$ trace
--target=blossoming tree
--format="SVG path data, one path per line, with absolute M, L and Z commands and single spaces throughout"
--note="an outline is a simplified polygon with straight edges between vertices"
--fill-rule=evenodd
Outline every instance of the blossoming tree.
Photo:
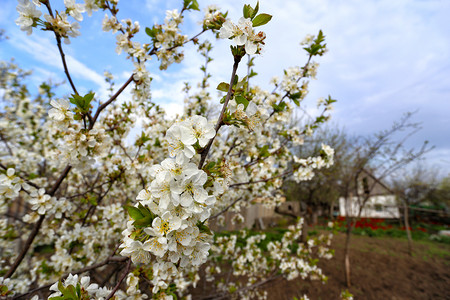
M 2 62 L 0 80 L 4 104 L 0 107 L 0 196 L 0 269 L 0 295 L 17 299 L 151 299 L 188 298 L 199 280 L 212 282 L 199 298 L 261 298 L 268 295 L 258 288 L 278 278 L 299 278 L 326 279 L 316 264 L 316 257 L 331 258 L 330 236 L 322 235 L 299 244 L 302 220 L 274 240 L 263 234 L 249 234 L 245 231 L 223 234 L 210 232 L 210 222 L 222 222 L 225 211 L 234 211 L 239 216 L 239 210 L 256 197 L 264 199 L 264 204 L 273 207 L 280 203 L 282 181 L 291 175 L 296 181 L 309 180 L 317 169 L 333 164 L 333 149 L 324 144 L 318 156 L 298 158 L 291 153 L 292 146 L 302 145 L 304 137 L 328 119 L 333 98 L 320 99 L 318 103 L 322 113 L 301 126 L 295 126 L 289 119 L 308 93 L 308 81 L 315 78 L 318 65 L 313 58 L 326 52 L 323 33 L 308 37 L 301 43 L 308 54 L 305 66 L 286 69 L 281 79 L 274 78 L 271 93 L 251 84 L 248 80 L 254 76 L 252 59 L 247 63 L 248 75 L 239 79 L 236 73 L 243 57 L 261 54 L 266 35 L 257 29 L 272 20 L 269 14 L 259 13 L 259 6 L 244 5 L 242 18 L 235 23 L 215 6 L 207 7 L 198 34 L 190 38 L 180 31 L 184 15 L 200 8 L 196 0 L 184 0 L 180 10 L 167 11 L 164 23 L 145 28 L 148 43 L 142 44 L 133 39 L 142 32 L 139 23 L 128 19 L 120 21 L 118 0 L 86 0 L 82 3 L 64 0 L 64 11 L 53 10 L 49 0 L 19 0 L 16 24 L 29 35 L 38 28 L 54 35 L 72 95 L 67 97 L 54 95 L 55 84 L 42 83 L 36 96 L 32 97 L 22 80 L 30 74 L 12 63 Z M 102 99 L 93 92 L 80 95 L 66 62 L 63 45 L 80 35 L 79 29 L 86 12 L 89 17 L 97 10 L 105 13 L 102 29 L 116 35 L 116 53 L 125 53 L 133 70 L 131 76 L 115 91 L 113 75 L 104 73 L 111 92 L 109 99 Z M 151 76 L 146 67 L 157 60 L 162 71 L 184 59 L 183 46 L 193 42 L 205 60 L 204 77 L 196 92 L 187 83 L 184 114 L 175 120 L 166 117 L 163 108 L 151 101 Z M 212 43 L 201 38 L 206 31 L 212 31 L 219 38 L 230 40 L 233 65 L 230 81 L 216 86 L 221 96 L 212 96 L 208 81 L 211 76 L 207 71 Z M 131 98 L 117 100 L 126 88 L 130 90 Z M 139 135 L 130 135 L 131 128 L 138 130 Z

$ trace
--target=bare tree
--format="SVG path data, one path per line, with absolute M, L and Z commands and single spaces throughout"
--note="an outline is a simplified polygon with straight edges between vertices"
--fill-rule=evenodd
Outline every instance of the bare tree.
M 382 131 L 369 138 L 361 139 L 354 145 L 347 165 L 344 165 L 341 171 L 341 194 L 344 198 L 346 203 L 346 207 L 350 207 L 351 201 L 356 201 L 357 207 L 357 213 L 355 215 L 347 211 L 346 216 L 347 226 L 344 253 L 345 276 L 347 287 L 351 286 L 350 244 L 351 240 L 351 234 L 355 226 L 355 220 L 361 217 L 364 208 L 371 196 L 373 189 L 380 184 L 396 171 L 417 160 L 433 148 L 428 146 L 427 140 L 418 150 L 413 148 L 409 149 L 405 147 L 405 141 L 420 129 L 420 124 L 411 122 L 412 113 L 406 113 L 399 121 L 394 123 L 390 129 Z M 403 134 L 399 140 L 395 138 Z M 371 177 L 371 181 L 363 178 Z

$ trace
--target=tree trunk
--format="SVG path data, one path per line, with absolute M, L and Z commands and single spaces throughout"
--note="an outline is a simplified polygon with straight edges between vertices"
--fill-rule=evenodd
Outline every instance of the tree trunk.
M 329 212 L 329 216 L 330 220 L 334 220 L 334 205 L 335 201 L 333 199 L 330 204 Z
M 353 218 L 347 216 L 347 225 L 346 238 L 344 252 L 344 258 L 345 276 L 347 288 L 351 288 L 351 277 L 349 251 L 351 235 L 351 234 L 353 226 L 352 224 Z
M 409 214 L 408 206 L 406 200 L 407 199 L 403 199 L 403 203 L 404 213 L 403 212 L 404 218 L 405 230 L 406 230 L 408 241 L 408 253 L 411 257 L 412 255 L 412 238 L 410 230 L 409 219 Z
M 314 207 L 314 209 L 312 213 L 312 222 L 311 222 L 313 226 L 317 225 L 318 221 L 318 214 L 317 207 Z

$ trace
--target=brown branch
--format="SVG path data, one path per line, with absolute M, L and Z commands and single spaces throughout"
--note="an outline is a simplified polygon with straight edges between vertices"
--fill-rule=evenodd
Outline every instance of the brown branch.
M 39 230 L 45 218 L 45 215 L 41 215 L 38 221 L 35 225 L 32 231 L 28 237 L 24 247 L 20 253 L 7 273 L 6 273 L 4 278 L 8 278 L 12 276 L 24 258 L 36 236 L 37 236 Z M 61 184 L 64 179 L 68 174 L 71 169 L 71 166 L 67 165 L 63 172 L 58 179 L 48 194 L 51 196 L 53 196 Z
M 57 45 L 62 61 L 64 69 L 64 71 L 69 82 L 75 94 L 78 95 L 77 89 L 76 88 L 73 82 L 66 63 L 65 54 L 62 48 L 61 40 L 61 36 L 55 32 L 53 28 L 52 29 L 53 33 L 54 32 L 57 43 Z M 54 16 L 51 8 L 50 1 L 46 1 L 42 3 L 46 6 L 51 17 L 54 18 Z
M 308 66 L 310 63 L 312 56 L 312 54 L 310 54 L 306 63 L 304 67 L 303 68 L 303 72 L 300 78 L 298 78 L 296 82 L 298 83 L 303 77 L 304 79 L 308 70 Z M 280 100 L 278 104 L 279 106 L 283 100 L 290 94 L 290 92 L 286 92 L 282 98 Z M 270 119 L 275 113 L 275 109 L 264 122 L 265 124 L 269 118 Z M 274 93 L 276 89 L 272 92 L 272 94 Z
M 99 116 L 100 112 L 103 110 L 117 98 L 124 90 L 133 80 L 134 73 L 128 79 L 119 89 L 114 95 L 110 97 L 110 99 L 98 107 L 98 108 L 93 118 L 92 119 L 92 123 L 90 123 L 89 128 L 89 130 L 92 129 Z
M 7 139 L 5 138 L 1 132 L 0 133 L 0 137 L 1 139 L 4 143 L 10 155 L 13 156 L 13 152 L 11 148 L 8 143 Z
M 292 174 L 290 173 L 294 173 L 291 171 L 286 171 L 276 176 L 274 176 L 270 178 L 253 181 L 237 183 L 229 185 L 230 188 L 239 186 L 244 185 L 260 183 L 265 182 L 278 178 L 286 176 Z
M 223 119 L 227 106 L 232 94 L 232 89 L 236 74 L 239 63 L 241 59 L 241 56 L 235 56 L 234 59 L 234 63 L 228 91 L 226 97 L 225 101 L 223 105 L 222 109 L 217 121 L 215 128 L 216 133 L 214 137 L 210 139 L 210 140 L 204 149 L 202 150 L 201 155 L 200 161 L 197 168 L 201 169 L 204 163 L 212 144 L 214 140 L 217 135 L 218 130 L 219 130 L 223 123 Z
M 14 273 L 24 258 L 30 247 L 40 228 L 45 218 L 45 215 L 41 215 L 38 221 L 35 225 L 32 231 L 27 239 L 23 248 L 19 255 L 16 259 L 11 267 L 5 275 L 4 278 L 10 278 Z
M 105 260 L 99 263 L 80 269 L 74 272 L 70 273 L 74 275 L 90 271 L 111 263 L 121 263 L 127 261 L 128 259 L 127 257 L 115 256 L 110 256 Z M 54 283 L 52 283 L 33 289 L 26 293 L 14 296 L 12 300 L 16 299 L 20 299 L 26 296 L 30 295 L 34 293 L 50 287 Z M 66 274 L 62 276 L 61 275 L 60 279 L 66 278 L 69 274 Z
M 59 187 L 63 181 L 65 179 L 72 168 L 72 166 L 68 165 L 67 165 L 58 179 L 51 190 L 47 193 L 51 196 L 55 196 L 54 195 Z
M 124 279 L 127 275 L 129 272 L 131 264 L 131 260 L 129 257 L 128 260 L 125 272 L 122 275 L 120 279 L 112 291 L 106 298 L 106 300 L 111 299 L 117 291 L 119 288 Z
M 240 197 L 234 201 L 226 207 L 223 210 L 209 218 L 209 220 L 215 219 L 216 218 L 227 211 L 235 204 L 244 198 Z

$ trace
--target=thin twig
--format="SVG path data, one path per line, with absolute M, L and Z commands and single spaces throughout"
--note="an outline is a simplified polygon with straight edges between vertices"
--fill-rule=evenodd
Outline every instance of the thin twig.
M 13 152 L 11 148 L 8 143 L 7 139 L 5 138 L 1 132 L 0 133 L 0 137 L 4 143 L 10 155 L 13 156 Z
M 62 48 L 61 39 L 60 35 L 58 34 L 53 30 L 52 30 L 54 33 L 56 38 L 57 44 L 58 49 L 61 57 L 64 69 L 64 71 L 69 82 L 75 94 L 78 95 L 77 89 L 76 88 L 73 82 L 66 63 L 65 54 Z M 42 3 L 46 6 L 51 17 L 54 18 L 53 12 L 51 8 L 50 1 L 46 1 Z
M 113 262 L 119 263 L 127 261 L 128 259 L 127 257 L 117 256 L 112 256 L 110 257 L 109 257 L 105 260 L 99 263 L 80 269 L 74 272 L 70 273 L 74 275 L 90 271 L 98 268 Z M 24 294 L 17 295 L 12 298 L 12 300 L 17 299 L 30 295 L 34 293 L 50 287 L 54 283 L 50 283 L 34 289 Z M 66 278 L 69 274 L 65 274 L 65 275 L 60 277 L 60 279 Z
M 133 80 L 134 73 L 128 79 L 119 89 L 114 95 L 110 97 L 110 99 L 98 107 L 98 108 L 93 118 L 92 119 L 92 123 L 90 123 L 89 128 L 89 130 L 92 129 L 99 116 L 100 112 L 103 110 L 117 98 L 123 91 Z
M 236 74 L 239 63 L 241 59 L 241 56 L 235 56 L 234 59 L 234 63 L 231 77 L 229 87 L 226 98 L 216 124 L 215 129 L 216 134 L 215 135 L 208 143 L 201 153 L 201 158 L 198 167 L 201 170 L 204 163 L 212 144 L 214 140 L 217 135 L 218 130 L 219 130 L 223 123 L 223 119 L 227 106 L 232 94 L 232 89 Z
M 10 278 L 14 273 L 24 258 L 30 247 L 40 228 L 45 218 L 45 215 L 41 215 L 38 221 L 35 225 L 32 231 L 28 237 L 22 250 L 19 255 L 16 259 L 11 267 L 8 271 L 4 276 L 4 278 Z
M 130 269 L 131 264 L 131 260 L 132 259 L 128 258 L 128 261 L 125 272 L 122 275 L 120 279 L 112 291 L 106 298 L 106 300 L 111 299 L 117 291 L 119 288 L 124 279 L 128 274 Z
M 289 175 L 294 172 L 291 171 L 286 171 L 276 176 L 274 176 L 270 178 L 253 181 L 252 181 L 237 183 L 229 185 L 230 188 L 244 185 L 260 183 L 265 182 L 278 178 Z
M 209 220 L 215 219 L 216 218 L 227 211 L 229 209 L 235 204 L 244 198 L 240 197 L 238 198 L 226 207 L 223 210 L 209 218 Z

